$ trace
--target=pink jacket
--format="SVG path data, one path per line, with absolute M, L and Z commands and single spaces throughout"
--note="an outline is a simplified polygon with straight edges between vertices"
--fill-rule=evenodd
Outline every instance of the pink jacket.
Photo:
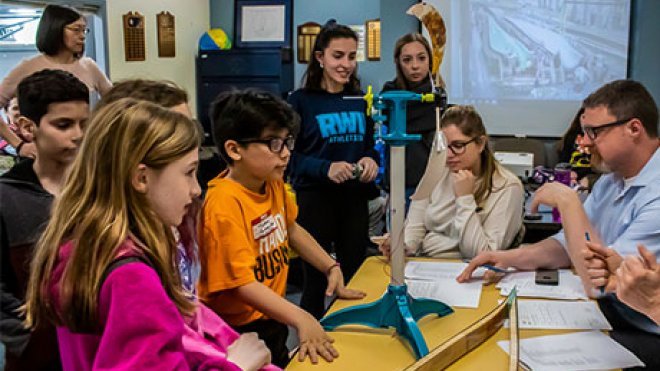
M 156 272 L 146 264 L 139 262 L 131 262 L 115 269 L 108 275 L 102 286 L 99 303 L 100 333 L 75 333 L 62 326 L 56 328 L 61 351 L 63 370 L 97 370 L 101 369 L 124 370 L 240 370 L 240 368 L 226 359 L 226 349 L 240 336 L 214 313 L 200 303 L 194 315 L 190 318 L 184 319 L 166 293 Z M 73 246 L 70 241 L 61 246 L 50 289 L 53 299 L 58 297 L 59 285 L 66 263 L 70 257 Z M 129 252 L 134 249 L 134 243 L 128 239 L 124 245 Z M 279 370 L 279 368 L 269 365 L 264 370 Z M 54 305 L 60 307 L 56 299 Z

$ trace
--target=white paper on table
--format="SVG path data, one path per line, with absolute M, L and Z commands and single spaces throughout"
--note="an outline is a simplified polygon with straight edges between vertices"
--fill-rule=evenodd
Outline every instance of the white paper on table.
M 632 353 L 603 333 L 598 331 L 590 331 L 588 332 L 577 332 L 568 334 L 544 336 L 520 340 L 520 360 L 533 370 L 594 370 L 627 368 L 637 366 L 644 367 L 643 363 Z M 509 348 L 509 341 L 498 341 L 498 346 L 508 354 Z
M 408 279 L 423 280 L 447 279 L 451 279 L 455 280 L 460 273 L 466 268 L 468 264 L 463 262 L 448 262 L 416 261 L 410 261 L 406 263 L 404 276 Z M 485 270 L 482 268 L 478 268 L 473 274 L 472 276 L 477 278 L 484 275 Z
M 415 298 L 426 298 L 440 301 L 452 307 L 477 308 L 479 304 L 482 287 L 482 282 L 458 283 L 455 278 L 449 279 L 440 278 L 432 281 L 426 280 L 414 280 L 410 279 L 406 280 L 408 287 L 408 291 L 411 296 Z
M 426 298 L 441 301 L 448 305 L 456 307 L 477 308 L 479 304 L 482 287 L 482 282 L 478 281 L 474 281 L 466 283 L 457 283 L 456 278 L 466 267 L 468 263 L 458 262 L 440 262 L 418 261 L 411 261 L 406 264 L 405 271 L 405 276 L 409 294 L 415 298 Z M 480 270 L 480 274 L 483 275 L 483 270 Z
M 587 301 L 581 301 L 577 302 L 571 301 L 531 300 L 518 300 L 518 320 L 519 328 L 524 329 L 558 329 L 581 330 L 612 330 L 611 326 L 595 302 Z
M 517 272 L 508 274 L 495 286 L 501 290 L 500 294 L 504 296 L 508 295 L 514 286 L 517 288 L 517 293 L 518 297 L 531 297 L 572 300 L 581 299 L 585 300 L 588 298 L 585 292 L 580 278 L 567 269 L 559 270 L 559 282 L 558 286 L 542 285 L 535 284 L 535 271 L 521 272 Z

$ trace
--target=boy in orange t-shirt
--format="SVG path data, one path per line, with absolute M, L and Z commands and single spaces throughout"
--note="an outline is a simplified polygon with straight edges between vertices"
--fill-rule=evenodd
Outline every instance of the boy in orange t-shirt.
M 366 295 L 362 292 L 345 288 L 343 276 L 339 266 L 303 228 L 296 223 L 298 207 L 285 190 L 283 177 L 299 127 L 299 117 L 284 101 L 269 94 L 250 90 L 224 93 L 213 103 L 211 116 L 215 143 L 222 157 L 228 164 L 228 169 L 210 182 L 203 209 L 200 256 L 202 270 L 199 287 L 200 297 L 239 332 L 257 332 L 271 350 L 273 364 L 283 367 L 289 362 L 286 344 L 288 325 L 296 328 L 300 342 L 299 360 L 309 356 L 313 363 L 317 363 L 319 354 L 329 362 L 339 355 L 332 345 L 333 340 L 327 335 L 314 317 L 285 299 L 289 259 L 289 248 L 293 248 L 303 259 L 327 275 L 328 283 L 326 294 L 348 299 L 359 299 Z

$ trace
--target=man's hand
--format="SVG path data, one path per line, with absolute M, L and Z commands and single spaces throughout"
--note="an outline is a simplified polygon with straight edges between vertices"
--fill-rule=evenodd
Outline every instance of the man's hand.
M 660 266 L 656 260 L 656 256 L 641 245 L 637 245 L 640 256 L 630 256 L 625 258 L 616 273 L 618 277 L 616 291 L 617 296 L 620 300 L 634 309 L 647 315 L 658 324 L 660 323 Z
M 538 213 L 538 208 L 541 203 L 548 206 L 557 208 L 561 211 L 561 210 L 565 204 L 573 202 L 581 203 L 575 191 L 569 187 L 559 182 L 551 182 L 543 184 L 535 193 L 531 205 L 531 213 Z
M 456 197 L 473 194 L 474 190 L 474 186 L 476 181 L 474 174 L 469 170 L 459 170 L 451 174 L 453 183 L 454 192 Z
M 376 162 L 370 157 L 363 157 L 356 163 L 362 167 L 362 172 L 359 180 L 364 183 L 367 183 L 375 180 L 378 174 L 378 166 Z
M 586 244 L 587 249 L 583 253 L 585 264 L 591 284 L 595 287 L 602 287 L 605 291 L 610 292 L 614 291 L 616 287 L 616 280 L 615 273 L 622 261 L 622 257 L 613 249 L 608 247 L 604 247 L 598 243 L 587 241 Z

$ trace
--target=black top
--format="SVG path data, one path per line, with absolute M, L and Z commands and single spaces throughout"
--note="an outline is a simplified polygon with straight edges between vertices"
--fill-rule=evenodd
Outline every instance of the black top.
M 405 173 L 405 184 L 406 188 L 416 187 L 424 174 L 435 134 L 436 124 L 435 104 L 426 103 L 414 101 L 407 102 L 406 120 L 406 132 L 409 134 L 422 134 L 421 141 L 411 143 L 405 146 L 405 164 L 406 168 Z M 412 87 L 410 91 L 417 93 L 428 93 L 432 92 L 430 79 L 426 79 L 425 81 L 416 86 Z M 394 90 L 401 90 L 396 87 L 394 80 L 384 83 L 382 92 Z M 389 157 L 386 165 L 385 163 L 385 183 L 389 185 Z
M 49 218 L 51 205 L 54 197 L 42 187 L 33 167 L 34 161 L 30 159 L 23 159 L 0 177 L 0 232 L 1 272 L 2 316 L 0 320 L 0 326 L 7 349 L 14 354 L 20 354 L 25 348 L 30 338 L 30 332 L 22 326 L 23 317 L 14 311 L 15 307 L 23 303 L 29 274 L 29 266 L 34 247 Z M 44 355 L 54 349 L 43 349 Z

